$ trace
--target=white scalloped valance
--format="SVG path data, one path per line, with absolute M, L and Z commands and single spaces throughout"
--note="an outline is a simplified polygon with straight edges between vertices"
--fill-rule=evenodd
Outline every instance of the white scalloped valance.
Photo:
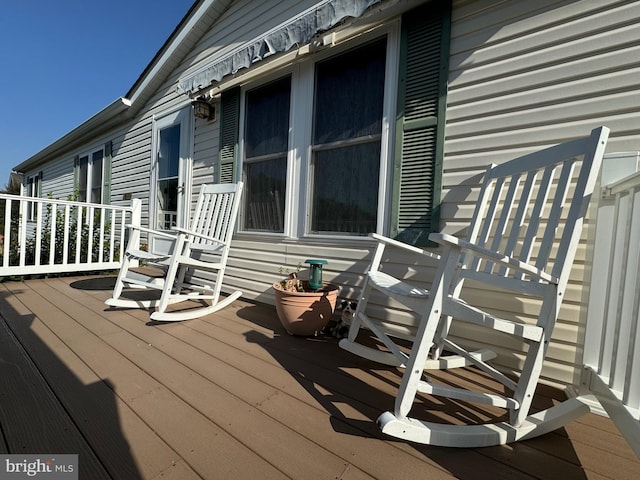
M 241 69 L 250 67 L 254 63 L 274 54 L 288 51 L 295 46 L 299 47 L 306 44 L 310 43 L 314 36 L 332 28 L 348 17 L 356 18 L 362 16 L 371 6 L 383 0 L 325 0 L 314 7 L 293 18 L 258 38 L 247 43 L 235 51 L 223 57 L 213 61 L 197 71 L 179 80 L 178 89 L 186 93 L 192 93 L 208 86 L 213 82 L 219 81 L 226 75 L 234 74 Z

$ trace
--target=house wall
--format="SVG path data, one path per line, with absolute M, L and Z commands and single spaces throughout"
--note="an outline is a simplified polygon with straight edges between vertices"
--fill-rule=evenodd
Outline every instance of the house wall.
M 471 215 L 482 173 L 487 163 L 499 163 L 528 152 L 588 134 L 591 129 L 604 124 L 612 130 L 607 152 L 637 150 L 640 140 L 640 126 L 635 120 L 638 110 L 638 72 L 640 48 L 632 32 L 640 14 L 640 2 L 538 1 L 481 2 L 454 1 L 447 115 L 441 228 L 448 233 L 463 235 Z M 329 263 L 324 277 L 342 286 L 341 295 L 354 299 L 357 295 L 368 260 L 368 245 L 364 243 L 281 241 L 237 236 L 227 275 L 227 288 L 241 288 L 247 298 L 273 302 L 269 286 L 280 266 L 291 268 L 308 257 L 326 258 Z M 543 372 L 543 380 L 555 384 L 572 384 L 581 370 L 581 353 L 576 346 L 581 342 L 586 282 L 585 264 L 587 231 L 580 249 Z M 521 358 L 506 353 L 506 346 L 519 346 L 502 337 L 488 336 L 471 328 L 457 332 L 463 343 L 472 344 L 477 340 L 488 341 L 500 355 L 498 362 L 505 369 L 520 369 Z M 533 320 L 533 303 L 481 291 L 471 291 L 468 297 L 481 303 L 499 304 L 505 312 L 525 320 Z M 380 303 L 374 306 L 376 316 L 393 323 L 414 322 L 412 316 Z M 421 273 L 427 281 L 432 270 L 426 267 Z M 215 153 L 215 134 L 208 137 Z M 197 133 L 196 143 L 206 135 Z
M 640 124 L 637 120 L 640 103 L 640 43 L 634 33 L 640 18 L 640 2 L 600 1 L 557 1 L 545 0 L 534 2 L 521 0 L 505 2 L 454 2 L 447 116 L 443 202 L 441 224 L 444 232 L 461 235 L 468 223 L 476 197 L 478 180 L 484 166 L 490 163 L 499 163 L 524 153 L 587 134 L 592 128 L 606 124 L 612 131 L 606 152 L 633 151 L 640 145 Z M 581 342 L 587 279 L 585 265 L 587 230 L 573 269 L 570 283 L 549 350 L 543 373 L 548 380 L 570 383 L 579 375 L 582 358 L 576 344 Z M 480 291 L 471 293 L 470 300 L 486 303 L 485 299 L 517 313 L 521 318 L 528 318 L 531 304 Z M 519 368 L 521 359 L 503 354 L 501 363 L 508 368 Z M 477 333 L 470 329 L 466 337 L 473 338 Z M 503 349 L 499 343 L 494 346 L 499 353 Z
M 69 190 L 69 185 L 72 185 L 74 180 L 73 166 L 74 164 L 73 157 L 67 157 L 48 164 L 42 170 L 43 177 L 42 184 L 42 195 L 50 195 L 55 199 L 66 199 L 74 192 Z
M 640 2 L 550 0 L 526 1 L 455 0 L 453 9 L 441 224 L 446 233 L 465 235 L 483 169 L 489 162 L 499 163 L 525 153 L 586 134 L 601 123 L 613 130 L 607 152 L 638 150 L 640 143 L 640 124 L 637 119 L 640 96 L 640 42 L 634 30 L 640 17 Z M 189 99 L 176 91 L 178 80 L 206 64 L 214 56 L 223 55 L 315 4 L 314 0 L 273 2 L 246 0 L 234 2 L 192 50 L 128 124 L 97 141 L 112 141 L 112 200 L 114 204 L 128 203 L 127 194 L 143 200 L 143 224 L 148 221 L 152 132 L 153 119 L 189 104 Z M 270 285 L 280 277 L 278 268 L 293 269 L 307 258 L 326 258 L 325 279 L 340 284 L 342 297 L 357 298 L 369 257 L 370 243 L 364 239 L 327 241 L 236 235 L 224 283 L 227 290 L 242 289 L 246 298 L 273 303 Z M 580 250 L 542 378 L 549 383 L 572 384 L 581 361 L 578 347 L 584 315 L 586 239 Z M 218 155 L 219 121 L 194 120 L 193 168 L 193 195 L 202 183 L 213 181 Z M 72 167 L 74 152 L 44 167 L 44 187 L 66 196 L 64 184 L 73 183 Z M 477 290 L 470 295 L 480 301 L 487 298 L 520 318 L 530 318 L 531 304 Z M 415 321 L 410 314 L 390 308 L 380 300 L 373 305 L 375 315 L 402 328 Z M 503 339 L 484 338 L 471 329 L 457 332 L 464 343 L 473 343 L 472 338 L 488 340 L 502 354 Z M 519 359 L 503 353 L 497 362 L 506 369 L 520 368 Z M 434 270 L 426 265 L 415 273 L 427 283 Z M 400 258 L 395 267 L 398 271 L 408 270 L 408 263 Z

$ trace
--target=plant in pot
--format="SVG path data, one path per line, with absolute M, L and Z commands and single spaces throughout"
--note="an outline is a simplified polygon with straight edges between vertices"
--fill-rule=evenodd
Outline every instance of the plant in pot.
M 305 264 L 309 264 L 309 279 L 305 281 L 298 278 L 300 264 L 296 272 L 289 273 L 288 277 L 274 284 L 276 309 L 280 321 L 287 332 L 293 335 L 306 336 L 314 335 L 325 327 L 331 318 L 336 306 L 338 286 L 322 281 L 322 266 L 327 264 L 327 260 L 306 260 Z

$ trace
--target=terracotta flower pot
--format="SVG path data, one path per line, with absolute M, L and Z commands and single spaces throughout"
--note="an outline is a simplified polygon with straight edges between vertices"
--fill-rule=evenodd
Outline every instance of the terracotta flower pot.
M 338 289 L 336 285 L 325 283 L 322 289 L 316 292 L 291 292 L 282 290 L 280 283 L 275 283 L 273 287 L 275 291 L 276 305 L 278 316 L 284 328 L 292 335 L 310 336 L 323 329 L 330 320 L 335 309 L 337 299 Z

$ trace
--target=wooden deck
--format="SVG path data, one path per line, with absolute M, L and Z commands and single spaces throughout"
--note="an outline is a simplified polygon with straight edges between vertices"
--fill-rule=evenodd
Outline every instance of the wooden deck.
M 273 307 L 239 302 L 212 316 L 176 324 L 150 324 L 147 310 L 108 310 L 102 302 L 109 296 L 113 276 L 35 280 L 0 283 L 0 453 L 79 453 L 81 479 L 273 479 L 453 479 L 640 479 L 640 463 L 608 419 L 591 414 L 551 434 L 518 444 L 478 449 L 451 449 L 413 445 L 382 436 L 374 422 L 381 412 L 391 408 L 400 377 L 398 372 L 360 359 L 338 348 L 336 339 L 328 337 L 304 338 L 288 336 L 279 324 Z M 469 405 L 433 403 L 426 398 L 423 406 L 435 415 L 461 421 L 471 418 L 487 418 L 494 414 Z M 482 375 L 467 370 L 439 376 L 443 382 L 482 382 L 493 388 Z M 558 392 L 542 388 L 537 398 L 538 405 L 547 405 Z

